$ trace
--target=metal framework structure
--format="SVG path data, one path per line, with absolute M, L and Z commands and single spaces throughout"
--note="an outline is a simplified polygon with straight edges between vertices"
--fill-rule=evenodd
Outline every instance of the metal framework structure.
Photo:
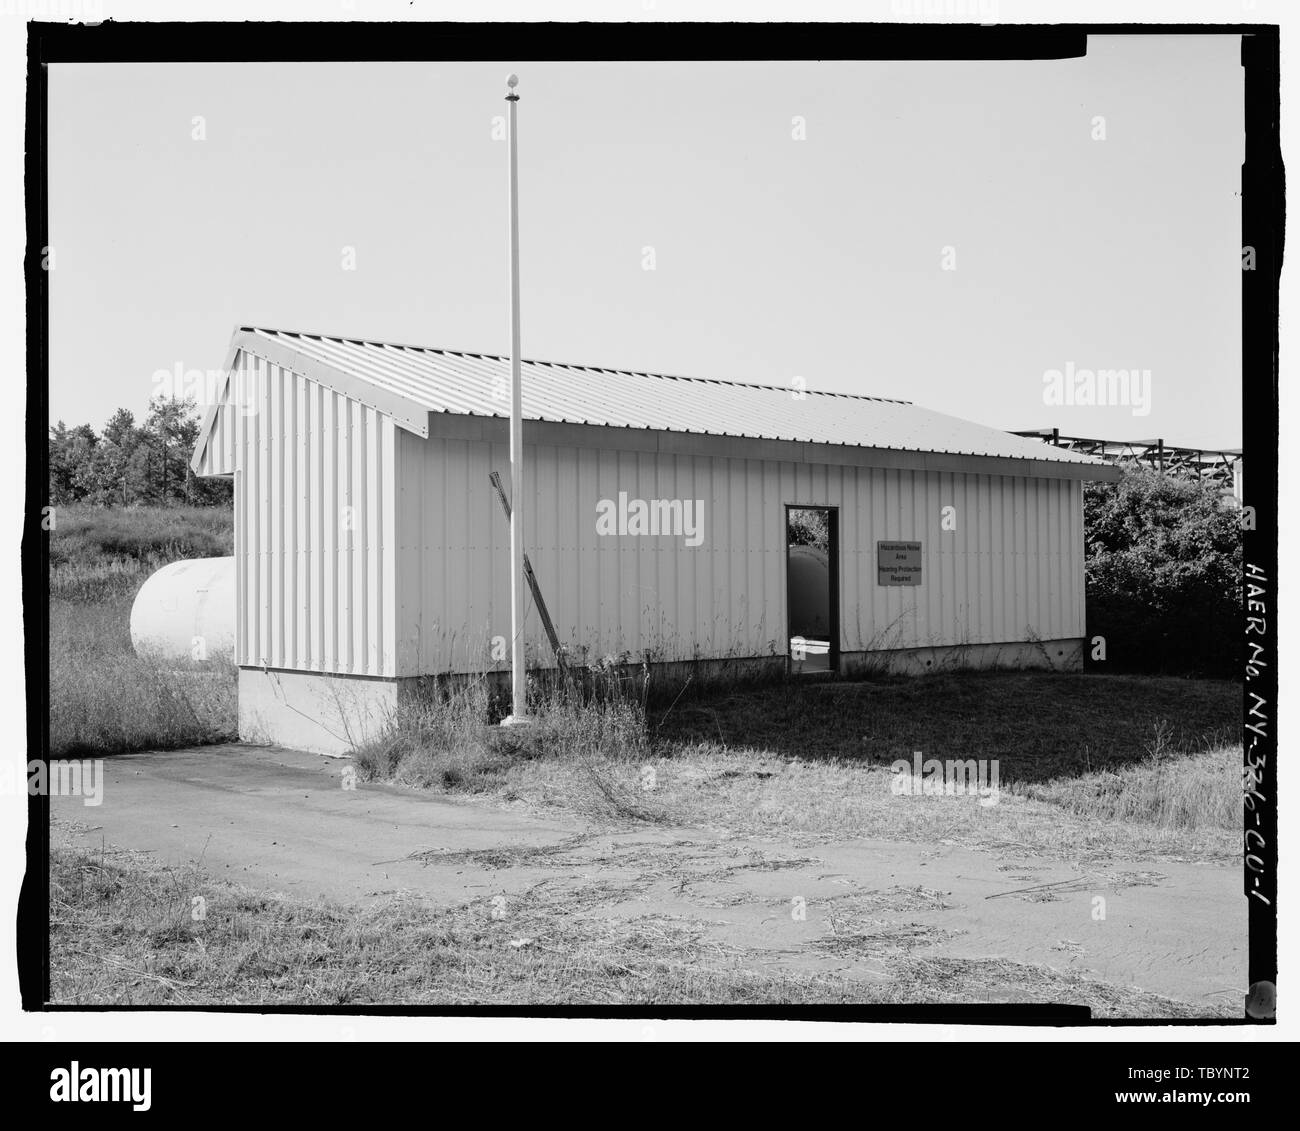
M 1181 478 L 1193 478 L 1218 483 L 1226 493 L 1231 493 L 1239 504 L 1242 500 L 1243 456 L 1241 449 L 1213 449 L 1191 448 L 1168 444 L 1161 438 L 1149 440 L 1111 440 L 1062 435 L 1057 428 L 1014 431 L 1017 436 L 1040 439 L 1047 444 L 1103 459 L 1118 465 L 1129 463 L 1150 467 L 1162 473 Z

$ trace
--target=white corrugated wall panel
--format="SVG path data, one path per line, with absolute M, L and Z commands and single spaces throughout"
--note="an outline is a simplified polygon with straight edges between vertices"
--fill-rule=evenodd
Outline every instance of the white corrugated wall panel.
M 391 418 L 262 359 L 240 357 L 235 387 L 247 386 L 251 409 L 232 416 L 234 464 L 238 480 L 235 514 L 239 616 L 238 663 L 247 666 L 384 677 L 396 675 L 397 570 L 395 428 Z
M 271 400 L 271 367 L 259 360 L 249 369 L 252 394 L 258 399 L 254 417 L 256 423 L 254 456 L 256 470 L 248 489 L 257 493 L 257 558 L 255 564 L 255 584 L 248 596 L 257 616 L 256 649 L 249 658 L 254 664 L 274 665 L 274 641 L 270 631 L 270 612 L 272 603 L 273 517 L 277 511 L 274 501 L 275 486 L 273 482 Z
M 221 391 L 222 398 L 216 407 L 207 443 L 203 446 L 196 471 L 197 475 L 233 475 L 236 469 L 236 454 L 242 415 L 240 408 L 241 402 L 238 395 L 240 388 L 237 359 L 232 365 L 226 386 Z
M 624 652 L 662 659 L 784 653 L 786 644 L 784 517 L 787 503 L 839 507 L 841 648 L 850 651 L 943 644 L 978 644 L 1081 636 L 1083 632 L 1081 484 L 1073 481 L 815 465 L 529 445 L 525 544 L 560 638 L 588 659 Z M 397 673 L 403 675 L 508 667 L 508 651 L 492 661 L 492 639 L 509 640 L 508 525 L 487 477 L 496 469 L 509 490 L 509 453 L 504 445 L 414 436 L 397 430 L 395 463 L 402 477 L 393 512 L 401 543 L 391 575 L 401 603 Z M 703 499 L 705 543 L 693 548 L 672 536 L 596 536 L 596 501 L 617 498 L 622 490 L 631 498 Z M 876 542 L 913 539 L 923 544 L 923 584 L 917 588 L 877 585 Z M 529 597 L 525 641 L 531 663 L 550 663 L 550 650 Z M 944 506 L 956 507 L 956 532 L 941 530 Z
M 324 500 L 322 594 L 321 602 L 323 659 L 322 670 L 338 672 L 344 670 L 340 665 L 339 641 L 340 637 L 337 607 L 340 582 L 339 566 L 343 534 L 339 524 L 342 510 L 338 488 L 339 438 L 340 431 L 339 408 L 340 398 L 330 390 L 322 389 L 322 413 L 324 424 L 319 438 L 322 448 L 322 494 Z

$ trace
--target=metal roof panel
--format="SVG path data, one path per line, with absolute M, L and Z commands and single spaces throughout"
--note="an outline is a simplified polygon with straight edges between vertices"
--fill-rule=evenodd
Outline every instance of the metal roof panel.
M 530 360 L 522 361 L 524 419 L 761 439 L 841 444 L 852 446 L 1106 466 L 1100 460 L 898 400 L 811 390 L 798 399 L 792 389 L 726 380 L 684 377 Z M 510 359 L 497 356 L 251 327 L 242 329 L 236 337 L 261 338 L 332 367 L 429 412 L 504 417 L 509 415 Z

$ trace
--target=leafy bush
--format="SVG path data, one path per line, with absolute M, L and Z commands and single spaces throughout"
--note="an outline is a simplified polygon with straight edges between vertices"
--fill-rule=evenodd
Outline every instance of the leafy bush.
M 829 530 L 826 510 L 811 508 L 791 508 L 788 513 L 788 540 L 790 545 L 808 545 L 824 550 L 829 550 Z
M 1085 488 L 1087 634 L 1106 637 L 1107 668 L 1237 677 L 1242 665 L 1241 585 L 1243 568 L 1239 513 L 1213 484 L 1177 479 L 1149 469 L 1134 469 L 1117 483 L 1089 483 Z

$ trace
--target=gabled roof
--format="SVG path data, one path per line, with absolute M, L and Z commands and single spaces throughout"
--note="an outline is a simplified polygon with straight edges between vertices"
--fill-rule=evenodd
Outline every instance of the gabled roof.
M 522 363 L 523 415 L 526 420 L 768 440 L 806 442 L 898 451 L 939 453 L 1097 467 L 1097 478 L 1111 478 L 1114 470 L 1100 460 L 897 400 L 811 390 L 799 398 L 793 388 L 527 360 Z M 234 333 L 228 369 L 240 350 L 308 377 L 390 415 L 401 428 L 428 437 L 428 413 L 505 418 L 509 413 L 510 361 L 498 356 L 247 327 Z M 196 469 L 216 416 L 214 406 L 205 418 L 195 451 Z

